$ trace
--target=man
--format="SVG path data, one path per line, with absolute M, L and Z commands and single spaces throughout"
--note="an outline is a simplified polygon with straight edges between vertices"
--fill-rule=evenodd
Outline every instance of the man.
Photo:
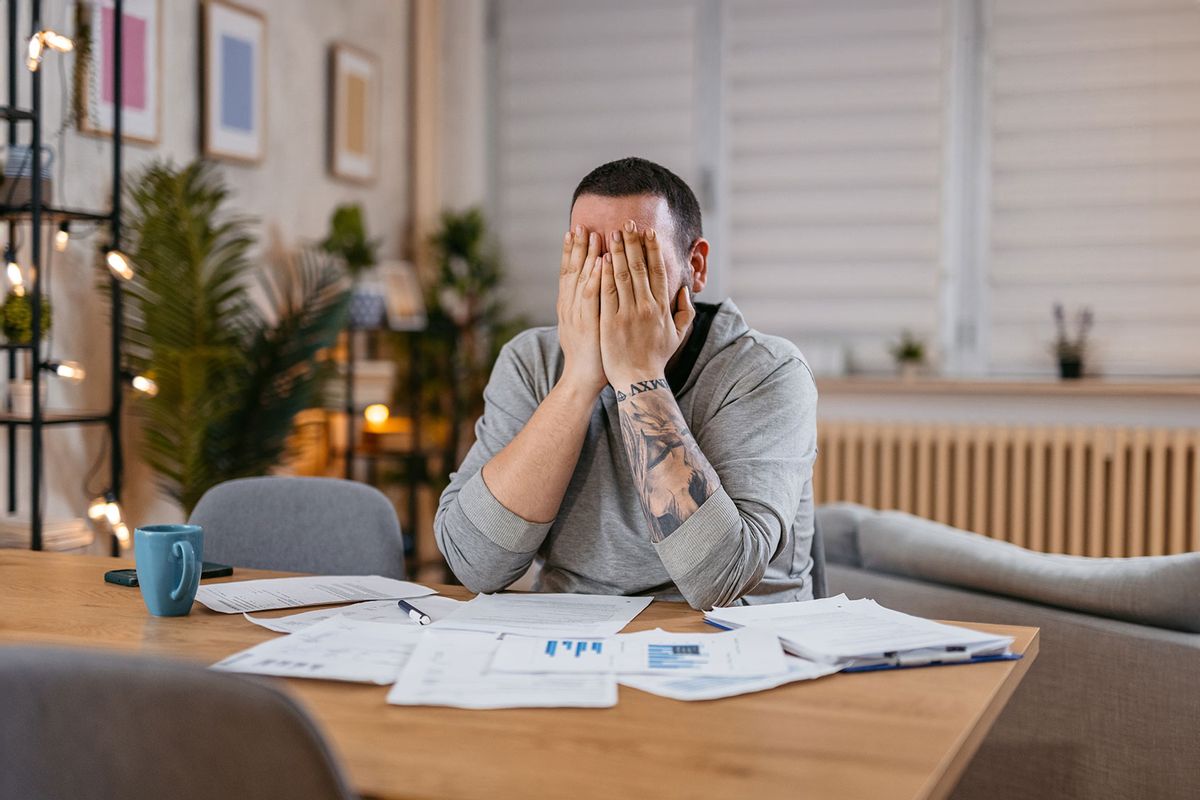
M 484 394 L 485 410 L 476 427 L 477 440 L 441 498 L 435 522 L 438 545 L 457 577 L 472 591 L 502 590 L 540 560 L 539 591 L 655 596 L 686 601 L 698 609 L 744 602 L 775 602 L 811 598 L 809 550 L 813 531 L 811 476 L 816 449 L 816 388 L 806 363 L 792 343 L 751 330 L 731 300 L 715 306 L 691 301 L 707 282 L 709 243 L 702 237 L 700 208 L 690 188 L 669 170 L 643 159 L 627 158 L 597 167 L 576 188 L 561 256 L 557 326 L 522 332 L 503 348 Z

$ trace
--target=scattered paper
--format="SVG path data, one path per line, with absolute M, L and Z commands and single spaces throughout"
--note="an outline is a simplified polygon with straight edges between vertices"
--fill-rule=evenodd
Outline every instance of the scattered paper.
M 1011 637 L 997 636 L 956 626 L 947 625 L 882 607 L 872 600 L 848 600 L 843 596 L 820 600 L 712 609 L 705 617 L 725 627 L 754 627 L 770 631 L 778 636 L 788 651 L 804 658 L 825 663 L 867 658 L 892 658 L 907 652 L 935 648 L 944 652 L 950 650 L 972 655 L 1004 651 L 1013 641 Z
M 786 670 L 784 654 L 777 637 L 772 633 L 755 629 L 746 629 L 724 633 L 675 633 L 656 630 L 596 639 L 560 637 L 550 638 L 504 637 L 491 666 L 492 671 L 526 673 L 579 673 L 614 672 L 619 674 L 743 676 L 782 675 Z
M 538 675 L 489 672 L 489 666 L 501 640 L 491 633 L 445 630 L 433 630 L 431 625 L 421 630 L 419 642 L 387 697 L 389 703 L 397 705 L 423 705 L 478 709 L 529 707 L 611 707 L 617 702 L 617 684 L 614 674 Z
M 601 637 L 616 634 L 652 602 L 653 598 L 572 594 L 532 594 L 481 594 L 432 626 L 444 628 L 539 636 L 562 635 L 573 637 Z
M 300 577 L 251 580 L 202 585 L 198 588 L 196 599 L 211 610 L 223 613 L 239 613 L 277 609 L 371 600 L 416 598 L 434 594 L 434 590 L 419 584 L 378 576 L 306 576 Z
M 623 675 L 618 679 L 621 684 L 642 691 L 680 701 L 696 701 L 717 699 L 766 690 L 790 683 L 818 678 L 838 672 L 841 666 L 834 664 L 820 664 L 793 656 L 785 656 L 786 671 L 781 675 L 750 677 L 725 677 L 670 675 Z
M 351 605 L 320 609 L 274 618 L 263 618 L 245 614 L 245 618 L 257 625 L 280 633 L 292 633 L 309 628 L 314 624 L 333 617 L 340 617 L 357 621 L 417 626 L 404 610 L 400 609 L 395 600 L 375 600 Z M 444 617 L 463 604 L 463 601 L 435 595 L 421 598 L 414 604 L 434 621 Z
M 371 683 L 383 685 L 393 683 L 414 649 L 421 634 L 421 628 L 349 620 L 341 617 L 332 617 L 291 635 L 275 638 L 235 654 L 213 665 L 216 670 L 267 675 Z

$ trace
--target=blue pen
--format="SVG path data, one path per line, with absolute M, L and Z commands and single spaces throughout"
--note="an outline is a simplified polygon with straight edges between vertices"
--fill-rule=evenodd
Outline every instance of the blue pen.
M 429 625 L 432 621 L 428 615 L 421 611 L 411 604 L 401 598 L 397 604 L 402 610 L 406 612 L 409 617 L 419 625 Z

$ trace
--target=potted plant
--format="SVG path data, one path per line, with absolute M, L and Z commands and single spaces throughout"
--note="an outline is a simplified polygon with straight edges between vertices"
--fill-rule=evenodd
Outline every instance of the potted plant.
M 0 327 L 8 344 L 29 344 L 32 338 L 32 315 L 33 308 L 28 295 L 10 291 L 0 309 Z M 9 409 L 14 415 L 29 416 L 32 412 L 32 364 L 30 351 L 26 350 L 22 354 L 23 371 L 21 377 L 9 381 Z M 51 326 L 51 310 L 48 298 L 43 295 L 41 299 L 41 313 L 40 320 L 41 336 L 45 337 Z M 48 382 L 42 381 L 40 392 L 44 406 Z
M 1060 302 L 1053 305 L 1053 313 L 1056 329 L 1056 339 L 1053 348 L 1058 361 L 1060 377 L 1065 380 L 1078 379 L 1083 377 L 1087 338 L 1094 320 L 1091 309 L 1085 306 L 1078 312 L 1075 335 L 1071 336 L 1069 332 L 1064 307 Z
M 925 362 L 926 352 L 924 342 L 909 331 L 904 331 L 899 341 L 889 349 L 897 365 L 900 376 L 905 380 L 914 380 L 920 368 Z
M 344 325 L 348 294 L 345 271 L 332 257 L 313 247 L 257 263 L 251 220 L 229 209 L 229 190 L 210 163 L 197 161 L 182 167 L 162 162 L 152 164 L 130 183 L 130 255 L 139 268 L 126 290 L 129 301 L 124 347 L 127 363 L 138 372 L 155 374 L 158 392 L 139 403 L 142 453 L 168 494 L 188 513 L 207 489 L 225 480 L 265 474 L 283 460 L 298 412 L 314 407 L 330 367 L 325 357 Z

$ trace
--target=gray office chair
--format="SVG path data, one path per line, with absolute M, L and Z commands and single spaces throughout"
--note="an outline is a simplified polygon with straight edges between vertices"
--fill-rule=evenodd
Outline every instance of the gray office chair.
M 244 567 L 333 575 L 376 574 L 397 578 L 405 577 L 403 540 L 396 513 L 390 501 L 378 490 L 364 484 L 337 479 L 286 477 L 236 479 L 217 485 L 203 495 L 188 521 L 205 528 L 204 559 L 210 561 Z
M 311 720 L 285 695 L 253 680 L 182 664 L 94 651 L 25 646 L 0 646 L 0 798 L 73 798 L 77 800 L 207 800 L 211 798 L 253 797 L 259 800 L 321 800 L 353 797 L 329 751 Z
M 817 517 L 814 514 L 814 534 L 812 539 L 810 553 L 813 563 L 810 575 L 813 591 L 813 599 L 821 599 L 829 596 L 828 592 L 826 574 L 826 563 L 824 543 Z

